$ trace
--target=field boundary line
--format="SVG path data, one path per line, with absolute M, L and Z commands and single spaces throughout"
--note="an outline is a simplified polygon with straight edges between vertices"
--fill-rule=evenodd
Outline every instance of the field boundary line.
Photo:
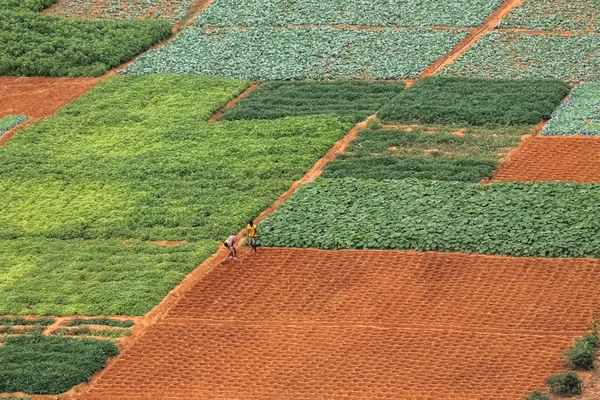
M 419 76 L 421 78 L 433 75 L 443 68 L 448 65 L 467 51 L 472 46 L 485 34 L 493 30 L 496 25 L 514 8 L 522 4 L 525 0 L 505 0 L 482 24 L 475 28 L 472 28 L 470 33 L 460 41 L 446 54 L 439 58 L 423 70 Z
M 238 102 L 248 95 L 257 88 L 258 88 L 261 82 L 253 81 L 248 87 L 226 103 L 226 104 L 214 113 L 208 120 L 210 122 L 218 122 L 221 116 L 223 115 L 224 111 L 231 108 Z

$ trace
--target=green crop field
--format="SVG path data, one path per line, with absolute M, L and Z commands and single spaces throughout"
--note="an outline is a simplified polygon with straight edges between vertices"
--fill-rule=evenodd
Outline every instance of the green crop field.
M 186 15 L 194 0 L 171 0 L 167 1 L 155 0 L 129 0 L 125 1 L 105 0 L 61 0 L 57 7 L 53 8 L 50 13 L 55 16 L 68 17 L 105 18 L 111 19 L 146 18 L 157 18 L 171 20 L 176 20 L 180 19 Z
M 600 29 L 600 8 L 597 0 L 525 0 L 522 4 L 518 6 L 502 20 L 500 27 L 507 28 L 519 28 L 554 31 L 563 31 L 598 32 Z
M 192 73 L 264 80 L 311 78 L 315 79 L 334 78 L 359 78 L 370 77 L 374 79 L 415 77 L 430 63 L 445 53 L 466 34 L 467 30 L 445 31 L 429 29 L 383 29 L 377 31 L 336 28 L 281 29 L 264 27 L 260 28 L 203 30 L 189 27 L 166 45 L 150 51 L 140 57 L 125 69 L 125 73 Z
M 568 135 L 578 133 L 585 135 L 600 135 L 600 83 L 584 83 L 573 89 L 568 99 L 561 104 L 554 112 L 551 119 L 543 128 L 542 133 L 546 135 Z

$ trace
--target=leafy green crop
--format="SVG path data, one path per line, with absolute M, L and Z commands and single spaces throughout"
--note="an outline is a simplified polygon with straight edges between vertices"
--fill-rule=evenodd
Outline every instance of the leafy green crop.
M 193 73 L 265 80 L 311 78 L 317 79 L 332 78 L 361 78 L 368 76 L 375 79 L 407 77 L 415 77 L 430 63 L 451 49 L 453 45 L 466 35 L 466 30 L 453 31 L 426 29 L 397 29 L 365 30 L 334 28 L 312 28 L 282 29 L 262 27 L 261 28 L 204 30 L 196 28 L 186 29 L 165 45 L 144 54 L 122 71 L 132 73 Z
M 411 123 L 417 121 L 428 123 L 466 123 L 475 125 L 494 124 L 534 124 L 544 119 L 549 119 L 553 110 L 568 93 L 570 88 L 566 83 L 556 80 L 495 80 L 439 77 L 430 77 L 419 81 L 399 95 L 381 109 L 378 115 L 383 120 L 394 120 Z
M 578 133 L 585 135 L 600 135 L 600 83 L 582 83 L 572 90 L 567 100 L 562 103 L 554 112 L 550 121 L 546 124 L 542 130 L 542 134 L 547 135 L 568 135 Z
M 59 0 L 0 0 L 0 11 L 28 11 L 39 12 L 57 2 Z
M 435 0 L 391 0 L 374 2 L 370 0 L 355 0 L 350 3 L 337 0 L 274 1 L 270 0 L 213 0 L 207 9 L 198 16 L 195 22 L 197 25 L 224 26 L 288 25 L 292 24 L 319 25 L 346 24 L 384 26 L 417 26 L 436 25 L 468 27 L 477 26 L 496 8 L 501 4 L 501 0 L 454 0 L 450 2 L 442 2 Z
M 111 318 L 101 317 L 95 318 L 75 318 L 62 324 L 64 326 L 70 326 L 95 325 L 100 325 L 116 327 L 121 327 L 128 328 L 133 326 L 134 322 L 131 320 L 120 320 Z
M 0 118 L 0 134 L 11 129 L 12 128 L 26 121 L 27 121 L 28 117 L 25 115 L 17 114 L 19 115 L 8 115 L 2 118 Z
M 36 335 L 30 336 L 8 337 L 0 348 L 0 392 L 23 392 L 31 394 L 58 394 L 66 391 L 76 384 L 87 381 L 95 371 L 105 366 L 107 357 L 118 355 L 118 349 L 112 342 L 101 340 L 64 338 Z
M 125 336 L 131 335 L 131 332 L 127 329 L 97 329 L 86 326 L 79 326 L 72 328 L 59 328 L 53 331 L 51 335 L 62 336 L 88 336 L 105 337 L 115 339 Z
M 440 71 L 440 75 L 466 76 L 499 79 L 540 78 L 553 78 L 576 82 L 600 80 L 600 71 L 597 67 L 600 62 L 600 34 L 576 34 L 568 36 L 553 34 L 528 34 L 509 32 L 499 32 L 493 31 L 486 34 L 462 55 L 447 67 Z
M 303 175 L 351 126 L 351 122 L 332 116 L 290 117 L 279 120 L 204 122 L 210 115 L 247 86 L 250 82 L 190 75 L 128 75 L 108 78 L 51 116 L 30 125 L 0 148 L 0 210 L 0 238 L 6 239 L 0 247 L 0 313 L 23 314 L 142 315 L 159 302 L 174 285 L 216 249 L 217 242 L 237 231 L 271 203 L 297 179 Z M 145 240 L 187 240 L 191 243 L 168 247 L 145 244 Z
M 554 31 L 581 31 L 585 32 L 594 31 L 598 32 L 600 29 L 600 5 L 597 0 L 525 0 L 522 4 L 513 9 L 508 15 L 503 18 L 500 27 L 513 28 L 519 28 Z
M 115 7 L 115 0 L 95 0 L 92 2 L 89 0 L 62 0 L 51 12 L 52 15 L 64 17 L 109 18 L 109 19 L 120 18 L 161 18 L 169 20 L 178 20 L 185 16 L 194 0 L 136 0 L 118 1 Z
M 225 111 L 221 119 L 226 120 L 253 119 L 272 119 L 290 116 L 296 116 L 322 114 L 329 114 L 354 117 L 355 121 L 359 121 L 374 113 L 402 90 L 404 86 L 404 82 L 383 82 L 343 81 L 330 82 L 316 81 L 272 81 L 261 85 L 231 108 Z
M 46 317 L 38 318 L 24 318 L 19 316 L 13 317 L 0 316 L 0 325 L 6 325 L 10 326 L 14 325 L 29 326 L 33 325 L 44 326 L 48 326 L 55 322 L 55 318 L 44 318 Z
M 63 19 L 27 11 L 12 11 L 0 10 L 0 75 L 53 76 L 100 76 L 109 69 L 129 60 L 135 55 L 147 49 L 153 44 L 169 36 L 171 30 L 169 22 L 150 20 L 144 21 L 138 20 L 120 21 Z
M 303 186 L 259 225 L 262 245 L 305 247 L 328 249 L 352 248 L 408 249 L 470 252 L 521 256 L 580 257 L 600 257 L 600 185 L 555 182 L 541 183 L 499 182 L 483 185 L 469 183 L 416 180 L 380 181 L 348 179 L 321 179 Z
M 413 126 L 395 130 L 375 130 L 365 129 L 358 132 L 357 136 L 335 160 L 327 164 L 323 173 L 324 177 L 339 178 L 350 177 L 382 180 L 393 179 L 414 178 L 479 182 L 484 177 L 489 177 L 498 164 L 498 159 L 517 143 L 521 135 L 528 133 L 528 126 L 494 127 L 483 127 L 437 126 L 433 127 L 419 126 Z

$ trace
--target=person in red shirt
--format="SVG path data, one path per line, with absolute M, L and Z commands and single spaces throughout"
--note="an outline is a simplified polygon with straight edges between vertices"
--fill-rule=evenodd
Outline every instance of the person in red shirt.
M 235 246 L 237 242 L 237 237 L 233 235 L 231 236 L 230 236 L 225 240 L 224 245 L 228 250 L 229 252 L 228 257 L 229 259 L 233 258 L 235 261 L 237 258 L 237 252 Z

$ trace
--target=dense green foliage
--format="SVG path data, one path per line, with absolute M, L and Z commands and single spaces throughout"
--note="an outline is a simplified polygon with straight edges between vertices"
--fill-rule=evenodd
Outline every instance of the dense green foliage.
M 131 320 L 120 320 L 111 318 L 101 317 L 95 318 L 75 318 L 62 324 L 64 326 L 71 326 L 94 325 L 102 325 L 107 326 L 128 328 L 133 326 L 134 322 Z
M 573 369 L 594 370 L 594 363 L 596 356 L 596 350 L 600 345 L 597 335 L 589 334 L 584 336 L 576 338 L 571 348 L 565 352 L 566 360 L 566 367 Z
M 512 28 L 518 28 L 553 31 L 581 31 L 585 32 L 594 31 L 598 32 L 600 29 L 600 9 L 598 0 L 526 0 L 521 4 L 514 8 L 508 15 L 504 17 L 500 25 L 501 27 Z
M 524 397 L 523 400 L 550 400 L 550 398 L 548 394 L 541 392 L 536 390 L 531 392 Z
M 290 117 L 275 121 L 238 121 L 211 123 L 203 121 L 233 96 L 248 86 L 249 82 L 187 75 L 128 76 L 108 78 L 52 116 L 31 124 L 0 148 L 0 210 L 0 238 L 5 239 L 0 247 L 0 313 L 23 314 L 142 315 L 159 302 L 174 285 L 216 249 L 217 242 L 237 231 L 271 203 L 322 156 L 332 144 L 346 133 L 352 124 L 332 116 Z M 192 243 L 169 247 L 145 244 L 145 240 L 188 240 Z
M 2 118 L 0 118 L 0 134 L 26 121 L 27 121 L 28 117 L 26 115 L 18 114 L 16 115 L 8 115 Z
M 395 120 L 404 122 L 445 123 L 465 123 L 477 125 L 492 124 L 534 124 L 544 119 L 549 119 L 553 110 L 568 93 L 570 88 L 566 83 L 556 80 L 497 80 L 429 77 L 419 81 L 403 92 L 381 109 L 378 115 L 382 120 Z
M 116 6 L 114 0 L 62 0 L 51 12 L 52 15 L 64 17 L 107 18 L 111 19 L 120 18 L 162 18 L 170 20 L 176 20 L 180 19 L 186 15 L 190 6 L 196 1 L 192 0 L 136 0 L 118 1 Z
M 397 29 L 365 30 L 321 27 L 317 28 L 278 29 L 262 28 L 204 30 L 190 27 L 171 40 L 169 44 L 150 51 L 125 68 L 124 72 L 139 73 L 194 73 L 266 80 L 306 78 L 322 79 L 327 78 L 363 78 L 367 76 L 375 79 L 405 77 L 415 77 L 430 63 L 451 49 L 453 45 L 465 36 L 466 30 L 453 31 L 428 29 Z
M 350 3 L 332 0 L 277 1 L 267 0 L 213 0 L 207 9 L 198 16 L 195 22 L 197 25 L 226 26 L 288 25 L 292 24 L 315 25 L 350 24 L 355 25 L 390 26 L 434 26 L 438 25 L 451 26 L 477 26 L 500 4 L 502 0 L 454 0 L 450 2 L 440 2 L 436 0 L 391 0 L 374 2 L 370 0 L 355 0 Z
M 567 36 L 555 34 L 527 34 L 511 32 L 501 32 L 493 31 L 487 33 L 462 55 L 447 67 L 440 71 L 440 75 L 469 76 L 498 79 L 541 78 L 553 78 L 576 82 L 600 80 L 600 71 L 597 67 L 600 63 L 600 34 L 579 34 Z
M 542 130 L 542 134 L 547 135 L 568 135 L 578 133 L 585 135 L 600 135 L 600 83 L 582 83 L 572 90 L 567 100 L 562 103 L 552 114 L 552 119 L 546 124 Z
M 108 341 L 88 339 L 79 339 L 36 335 L 5 338 L 4 346 L 0 346 L 0 392 L 23 392 L 31 394 L 57 394 L 69 390 L 72 386 L 88 380 L 91 375 L 97 370 L 104 367 L 107 357 L 118 355 L 118 348 L 112 343 Z
M 48 326 L 54 323 L 55 319 L 53 318 L 42 317 L 38 318 L 25 318 L 18 316 L 12 317 L 0 316 L 0 325 L 5 325 L 10 326 L 14 325 L 29 326 L 31 325 L 36 326 Z
M 253 119 L 272 119 L 290 116 L 296 116 L 320 114 L 329 114 L 347 116 L 353 116 L 357 122 L 374 113 L 402 90 L 404 86 L 404 82 L 381 82 L 347 81 L 326 82 L 322 81 L 272 81 L 261 85 L 231 108 L 225 111 L 221 119 L 226 120 Z
M 109 69 L 129 60 L 135 55 L 147 49 L 153 44 L 167 37 L 172 29 L 167 21 L 143 20 L 114 21 L 63 19 L 27 11 L 12 11 L 0 10 L 0 49 L 0 75 L 53 76 L 100 76 Z
M 303 186 L 259 224 L 261 244 L 269 246 L 308 247 L 325 249 L 354 248 L 409 249 L 472 252 L 521 256 L 579 257 L 600 257 L 600 184 L 497 182 L 485 185 L 467 183 L 418 180 L 380 181 L 349 179 L 321 179 Z
M 472 126 L 464 128 L 443 125 L 434 127 L 414 126 L 392 130 L 365 129 L 358 132 L 357 136 L 335 160 L 327 164 L 323 173 L 323 177 L 338 178 L 352 177 L 382 180 L 389 179 L 418 178 L 427 179 L 479 182 L 483 177 L 490 177 L 500 158 L 512 147 L 516 145 L 521 135 L 528 132 L 528 127 L 478 127 Z M 454 134 L 458 131 L 460 135 Z
M 204 259 L 216 250 L 218 244 L 213 240 L 204 240 L 193 243 L 165 247 L 132 240 L 125 243 L 120 239 L 108 240 L 62 240 L 38 238 L 0 240 L 0 314 L 70 315 L 74 314 L 93 315 L 103 314 L 112 315 L 143 315 L 159 302 L 188 273 Z
M 0 11 L 31 11 L 38 12 L 52 5 L 59 0 L 0 0 Z
M 571 397 L 579 395 L 582 393 L 582 382 L 575 371 L 568 371 L 552 375 L 546 378 L 545 383 L 550 388 L 550 392 L 553 394 L 564 397 Z
M 78 326 L 71 328 L 58 328 L 52 332 L 52 335 L 61 336 L 88 336 L 103 337 L 115 339 L 125 336 L 132 335 L 128 329 L 100 329 L 92 328 L 88 326 Z

